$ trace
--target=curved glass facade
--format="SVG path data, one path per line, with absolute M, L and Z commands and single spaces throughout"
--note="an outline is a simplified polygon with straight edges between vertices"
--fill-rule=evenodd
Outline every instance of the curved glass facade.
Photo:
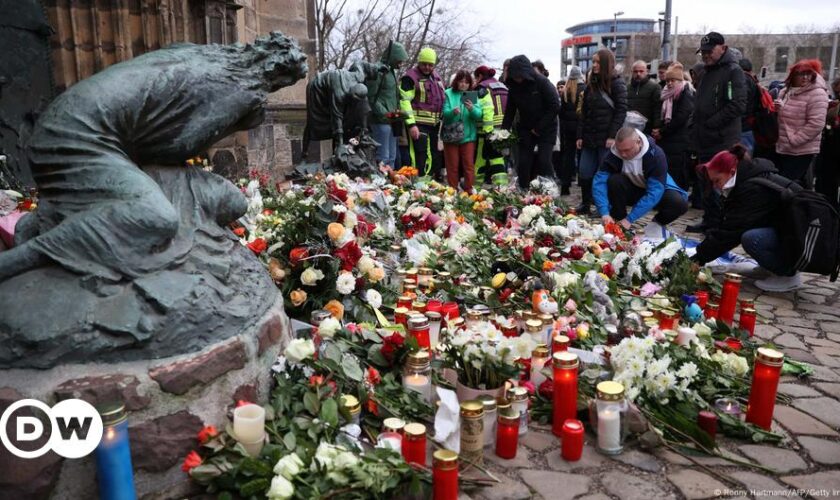
M 583 25 L 579 25 L 575 30 L 566 30 L 574 36 L 578 36 L 596 34 L 613 33 L 613 27 L 617 25 L 617 32 L 621 33 L 654 32 L 655 21 L 635 20 L 628 20 L 624 21 L 619 18 L 616 24 L 608 20 L 590 23 Z

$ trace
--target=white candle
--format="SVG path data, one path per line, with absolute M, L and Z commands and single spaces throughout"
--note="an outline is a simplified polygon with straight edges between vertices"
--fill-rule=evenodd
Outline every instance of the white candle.
M 675 341 L 678 345 L 683 346 L 689 346 L 692 340 L 697 337 L 696 331 L 691 328 L 687 327 L 680 327 Z
M 439 343 L 440 338 L 441 322 L 441 314 L 436 312 L 427 312 L 426 315 L 429 320 L 429 333 L 431 349 L 435 350 Z
M 541 372 L 549 358 L 545 357 L 532 357 L 531 372 L 530 377 L 531 381 L 538 390 L 540 384 L 546 380 L 546 376 L 541 373 Z
M 238 407 L 234 411 L 233 428 L 236 439 L 243 443 L 253 443 L 264 440 L 265 434 L 265 411 L 261 406 L 254 404 L 249 404 Z
M 620 413 L 617 405 L 609 405 L 604 408 L 598 410 L 597 427 L 598 446 L 602 451 L 613 452 L 620 450 L 621 446 L 620 435 Z
M 387 448 L 399 452 L 401 451 L 402 436 L 395 432 L 382 432 L 378 437 L 377 443 L 376 447 L 381 448 Z
M 431 381 L 429 376 L 418 374 L 405 376 L 403 379 L 403 384 L 406 389 L 412 390 L 421 394 L 426 402 L 429 402 L 431 398 Z

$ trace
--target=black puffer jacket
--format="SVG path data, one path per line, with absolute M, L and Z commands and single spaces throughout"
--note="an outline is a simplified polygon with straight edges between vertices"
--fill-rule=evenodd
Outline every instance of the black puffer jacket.
M 579 119 L 577 112 L 578 104 L 582 98 L 585 86 L 579 83 L 574 101 L 566 101 L 565 96 L 561 96 L 560 121 L 560 129 L 562 135 L 572 135 L 576 137 Z
M 780 207 L 780 194 L 772 189 L 747 181 L 756 177 L 768 177 L 777 171 L 771 162 L 763 159 L 743 160 L 738 166 L 735 185 L 727 197 L 722 197 L 723 208 L 720 226 L 707 231 L 705 239 L 698 246 L 694 259 L 702 264 L 711 261 L 740 244 L 743 233 L 751 229 L 772 226 L 774 220 L 778 220 L 776 214 Z
M 508 80 L 504 83 L 510 87 L 502 127 L 509 130 L 518 111 L 519 121 L 517 133 L 521 136 L 534 130 L 537 132 L 538 142 L 554 144 L 557 138 L 558 122 L 558 114 L 560 110 L 559 97 L 556 88 L 546 77 L 534 71 L 528 58 L 523 55 L 512 57 L 508 70 Z M 520 84 L 513 80 L 520 76 L 523 80 Z
M 582 113 L 578 126 L 578 139 L 583 139 L 583 146 L 588 148 L 605 147 L 607 139 L 614 137 L 623 124 L 627 111 L 627 90 L 625 82 L 621 76 L 615 75 L 611 83 L 610 99 L 612 100 L 612 105 L 605 99 L 601 92 L 591 86 L 587 86 L 583 98 Z
M 741 131 L 741 119 L 746 109 L 746 96 L 747 90 L 743 71 L 728 49 L 718 62 L 705 68 L 697 89 L 693 126 L 693 133 L 696 150 L 700 161 L 706 161 L 718 152 L 725 150 L 740 141 Z
M 645 134 L 650 134 L 652 129 L 661 127 L 661 105 L 660 96 L 662 89 L 658 84 L 652 81 L 649 77 L 645 77 L 641 82 L 631 81 L 627 91 L 628 95 L 628 110 L 637 111 L 648 119 L 645 129 Z
M 691 150 L 691 116 L 694 110 L 694 106 L 695 94 L 687 84 L 674 103 L 670 121 L 662 126 L 661 131 L 661 137 L 658 143 L 666 153 L 668 155 L 676 155 Z

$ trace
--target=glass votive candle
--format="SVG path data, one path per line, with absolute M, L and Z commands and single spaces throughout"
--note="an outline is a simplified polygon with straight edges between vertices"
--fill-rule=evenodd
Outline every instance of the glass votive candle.
M 434 452 L 433 457 L 433 469 L 432 473 L 433 485 L 433 496 L 434 500 L 457 500 L 459 495 L 458 474 L 458 454 L 450 450 L 441 449 Z
M 477 397 L 477 400 L 481 401 L 484 406 L 483 429 L 485 447 L 495 445 L 496 439 L 497 402 L 496 398 L 490 395 L 482 394 Z
M 726 414 L 738 419 L 742 419 L 742 412 L 741 407 L 738 401 L 732 398 L 720 398 L 715 401 L 715 408 L 722 413 Z
M 582 421 L 575 419 L 567 419 L 563 424 L 561 436 L 562 442 L 561 451 L 561 455 L 564 460 L 571 461 L 576 461 L 580 459 L 582 455 L 584 436 L 584 427 Z
M 402 443 L 403 437 L 401 434 L 394 432 L 381 432 L 377 438 L 377 448 L 386 448 L 397 452 L 401 452 L 402 448 Z
M 407 463 L 412 463 L 426 467 L 426 428 L 423 424 L 417 423 L 409 423 L 404 428 L 404 433 L 401 445 L 402 454 Z
M 709 435 L 713 441 L 716 437 L 717 423 L 717 416 L 714 412 L 705 410 L 699 412 L 697 422 L 699 427 Z
M 508 411 L 498 415 L 497 424 L 495 452 L 498 457 L 506 459 L 512 459 L 516 456 L 518 444 L 519 428 L 520 417 L 516 411 Z

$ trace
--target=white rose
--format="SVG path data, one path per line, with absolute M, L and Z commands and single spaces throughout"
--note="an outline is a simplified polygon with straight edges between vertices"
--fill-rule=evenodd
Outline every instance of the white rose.
M 283 500 L 291 498 L 294 494 L 294 488 L 291 482 L 281 475 L 273 477 L 269 491 L 267 493 L 267 498 L 271 500 Z
M 367 255 L 361 257 L 357 264 L 358 269 L 362 274 L 366 274 L 375 267 L 375 261 Z
M 340 453 L 336 456 L 334 461 L 334 465 L 336 469 L 340 469 L 349 468 L 354 466 L 358 463 L 358 459 L 352 452 L 346 451 Z
M 335 334 L 341 327 L 341 325 L 339 321 L 333 317 L 329 317 L 321 321 L 318 327 L 318 332 L 321 337 L 332 338 Z
M 349 229 L 353 229 L 357 223 L 357 218 L 356 214 L 352 211 L 348 210 L 345 214 L 344 223 L 345 227 Z
M 282 476 L 289 480 L 290 480 L 299 473 L 304 465 L 299 456 L 294 452 L 281 458 L 274 467 L 273 472 L 278 475 Z
M 373 289 L 368 289 L 365 295 L 365 300 L 375 309 L 379 309 L 382 304 L 382 298 L 381 294 L 377 291 Z
M 336 281 L 336 288 L 338 292 L 344 295 L 348 295 L 354 291 L 356 283 L 356 280 L 352 273 L 345 273 L 340 274 Z
M 300 278 L 302 283 L 307 286 L 314 286 L 317 282 L 319 280 L 324 278 L 324 273 L 317 269 L 310 267 L 303 271 Z
M 294 363 L 299 363 L 305 359 L 312 357 L 315 352 L 315 347 L 313 341 L 310 339 L 293 339 L 286 348 L 284 354 L 289 362 Z

